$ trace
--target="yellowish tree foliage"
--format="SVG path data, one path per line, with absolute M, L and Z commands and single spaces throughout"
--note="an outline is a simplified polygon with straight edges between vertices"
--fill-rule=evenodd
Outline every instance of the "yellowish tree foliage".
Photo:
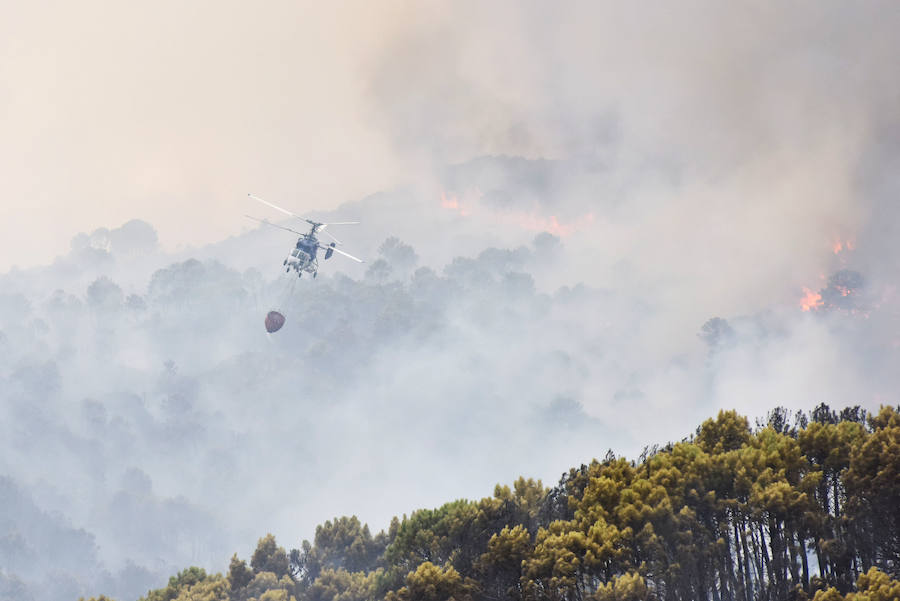
M 611 581 L 599 587 L 597 591 L 592 595 L 592 601 L 648 601 L 650 598 L 650 592 L 644 579 L 637 572 L 631 572 L 615 578 Z
M 895 601 L 900 600 L 900 581 L 891 579 L 889 575 L 875 568 L 871 568 L 868 572 L 861 574 L 857 582 L 858 592 L 851 592 L 845 596 L 841 594 L 833 587 L 825 591 L 818 591 L 812 601 Z
M 279 579 L 275 573 L 263 571 L 256 574 L 251 582 L 239 593 L 241 599 L 246 599 L 246 601 L 261 601 L 264 599 L 281 599 L 282 596 L 285 601 L 289 601 L 293 598 L 292 594 L 295 588 L 295 583 L 289 576 L 285 576 Z M 264 596 L 269 593 L 269 597 Z
M 472 599 L 471 592 L 471 587 L 452 566 L 439 567 L 429 562 L 424 562 L 415 571 L 410 573 L 406 579 L 406 585 L 396 592 L 387 593 L 386 601 L 468 601 Z
M 282 578 L 289 574 L 290 569 L 289 560 L 284 548 L 278 546 L 274 536 L 268 533 L 265 537 L 259 539 L 257 547 L 252 556 L 250 563 L 254 573 L 265 572 L 270 572 L 276 575 L 277 578 Z
M 306 592 L 305 597 L 307 601 L 367 601 L 375 598 L 378 580 L 384 571 L 378 570 L 367 573 L 363 572 L 350 572 L 342 570 L 324 569 Z

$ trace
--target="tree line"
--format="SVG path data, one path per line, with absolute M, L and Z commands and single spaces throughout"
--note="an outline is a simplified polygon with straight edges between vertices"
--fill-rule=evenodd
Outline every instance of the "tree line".
M 286 552 L 271 534 L 261 538 L 249 562 L 233 555 L 226 574 L 209 574 L 195 566 L 173 576 L 166 587 L 150 591 L 139 601 L 483 601 L 502 600 L 525 601 L 755 601 L 759 600 L 876 601 L 900 599 L 900 408 L 883 407 L 873 415 L 853 406 L 837 412 L 822 403 L 809 414 L 777 408 L 755 426 L 732 410 L 705 421 L 688 440 L 647 449 L 634 461 L 612 455 L 569 470 L 553 488 L 523 477 L 478 501 L 460 500 L 393 519 L 388 529 L 373 535 L 356 517 L 341 517 L 318 526 L 313 541 Z

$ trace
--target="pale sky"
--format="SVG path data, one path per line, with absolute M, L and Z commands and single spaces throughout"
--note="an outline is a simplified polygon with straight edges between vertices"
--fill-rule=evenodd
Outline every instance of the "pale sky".
M 372 126 L 364 97 L 371 82 L 360 74 L 405 11 L 399 2 L 343 3 L 336 7 L 310 2 L 107 2 L 91 0 L 84 2 L 4 3 L 0 11 L 0 172 L 5 194 L 0 209 L 0 270 L 45 263 L 68 250 L 72 235 L 100 227 L 114 227 L 132 218 L 144 218 L 156 227 L 164 247 L 211 242 L 246 228 L 247 191 L 267 196 L 299 211 L 329 208 L 390 185 L 397 173 L 387 141 Z
M 849 237 L 873 217 L 872 198 L 859 195 L 862 169 L 868 178 L 887 172 L 872 162 L 892 147 L 900 82 L 895 75 L 897 4 L 873 1 L 858 9 L 839 2 L 805 1 L 782 7 L 754 2 L 659 4 L 639 7 L 617 3 L 575 2 L 562 11 L 541 2 L 265 2 L 57 2 L 5 3 L 0 10 L 0 181 L 5 186 L 0 212 L 0 270 L 44 263 L 67 251 L 73 235 L 139 218 L 153 223 L 166 250 L 219 240 L 253 225 L 242 216 L 248 212 L 271 218 L 245 200 L 249 191 L 299 212 L 324 209 L 417 179 L 427 180 L 433 167 L 492 153 L 539 159 L 568 158 L 607 169 L 621 180 L 604 191 L 591 184 L 558 201 L 572 204 L 579 195 L 593 206 L 630 196 L 627 210 L 646 219 L 668 207 L 691 228 L 718 212 L 729 229 L 725 244 L 752 250 L 751 267 L 765 251 L 774 265 L 786 256 L 802 265 L 801 250 L 817 253 L 836 237 Z M 673 174 L 652 191 L 653 183 L 647 171 Z M 663 243 L 640 249 L 671 255 Z M 707 257 L 707 242 L 697 252 Z

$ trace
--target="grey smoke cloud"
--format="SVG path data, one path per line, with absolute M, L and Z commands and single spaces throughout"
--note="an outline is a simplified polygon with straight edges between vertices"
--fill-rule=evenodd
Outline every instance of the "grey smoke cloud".
M 884 5 L 799 4 L 775 8 L 751 3 L 723 6 L 697 2 L 677 7 L 577 4 L 564 11 L 536 4 L 494 5 L 475 11 L 463 8 L 417 26 L 388 49 L 372 86 L 375 111 L 401 152 L 415 158 L 427 151 L 440 163 L 481 154 L 504 154 L 569 161 L 567 176 L 546 196 L 566 199 L 557 210 L 572 213 L 574 205 L 597 212 L 596 237 L 614 241 L 591 248 L 601 255 L 631 261 L 655 283 L 673 269 L 673 259 L 687 290 L 702 287 L 707 295 L 738 304 L 753 290 L 766 290 L 772 281 L 799 280 L 824 269 L 822 252 L 832 238 L 851 236 L 864 227 L 888 199 L 872 190 L 886 186 L 895 170 L 869 164 L 897 154 L 883 138 L 896 137 L 898 84 L 889 67 L 897 48 L 890 32 L 897 12 Z M 740 282 L 718 276 L 725 269 L 745 275 Z M 523 131 L 519 137 L 497 133 Z
M 888 4 L 799 3 L 786 7 L 696 2 L 673 7 L 572 4 L 564 11 L 530 3 L 467 4 L 372 14 L 315 12 L 310 22 L 341 33 L 341 55 L 316 66 L 349 93 L 329 112 L 317 78 L 294 78 L 327 36 L 300 41 L 293 7 L 280 7 L 250 39 L 263 46 L 246 54 L 235 51 L 239 21 L 261 17 L 217 9 L 191 40 L 185 36 L 197 8 L 141 13 L 159 28 L 170 17 L 172 48 L 126 43 L 122 61 L 103 58 L 101 41 L 125 35 L 103 29 L 86 41 L 85 79 L 112 93 L 114 117 L 78 151 L 39 138 L 30 159 L 5 148 L 6 166 L 38 181 L 44 163 L 115 160 L 105 199 L 116 189 L 130 199 L 113 213 L 96 213 L 54 263 L 0 274 L 0 494 L 14 510 L 0 525 L 0 586 L 49 599 L 105 592 L 131 599 L 190 563 L 220 570 L 234 550 L 246 556 L 258 536 L 272 530 L 287 547 L 310 537 L 316 524 L 340 514 L 357 514 L 377 531 L 395 515 L 463 496 L 478 497 L 522 474 L 552 482 L 563 469 L 612 450 L 635 458 L 644 445 L 679 439 L 720 408 L 736 408 L 754 418 L 772 407 L 896 403 L 900 316 L 897 293 L 898 148 L 897 12 Z M 282 217 L 241 203 L 250 190 L 299 212 L 316 208 L 318 218 L 364 222 L 338 234 L 367 265 L 330 259 L 315 282 L 295 280 L 279 271 L 292 236 L 248 223 L 242 234 L 226 237 L 223 214 Z M 311 183 L 312 190 L 361 199 L 339 205 L 291 199 L 307 182 L 295 166 L 314 156 L 333 183 Z M 151 225 L 135 220 L 131 199 L 160 192 L 173 201 Z M 39 190 L 78 206 L 87 196 L 78 173 Z M 188 231 L 211 214 L 187 248 L 172 251 L 172 223 Z M 287 315 L 285 329 L 267 338 L 261 320 L 274 307 Z M 59 111 L 59 127 L 82 131 L 84 111 Z M 44 551 L 54 541 L 84 565 L 55 562 Z M 824 297 L 819 310 L 801 311 L 804 287 Z M 103 70 L 135 64 L 137 68 L 106 87 Z M 73 63 L 62 57 L 59 84 L 72 85 Z M 230 87 L 231 74 L 260 84 L 251 92 Z M 103 149 L 137 138 L 143 151 L 126 144 L 120 160 Z M 150 128 L 126 109 L 130 98 L 148 115 Z M 293 102 L 311 93 L 321 111 Z M 47 33 L 78 37 L 53 21 Z M 131 14 L 121 7 L 106 18 L 119 23 Z M 137 91 L 182 90 L 162 97 Z M 858 286 L 848 297 L 836 283 Z

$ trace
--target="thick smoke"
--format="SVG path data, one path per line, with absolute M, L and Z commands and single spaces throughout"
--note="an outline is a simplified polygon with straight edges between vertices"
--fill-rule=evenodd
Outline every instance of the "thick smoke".
M 896 389 L 896 345 L 877 325 L 897 304 L 856 306 L 840 290 L 865 285 L 856 271 L 840 270 L 822 288 L 836 300 L 804 314 L 798 304 L 773 305 L 761 313 L 684 324 L 694 343 L 672 350 L 648 324 L 666 319 L 667 307 L 656 298 L 581 284 L 547 288 L 574 252 L 565 241 L 546 233 L 512 249 L 492 247 L 436 265 L 423 265 L 417 249 L 392 236 L 375 245 L 358 236 L 370 263 L 353 278 L 339 271 L 354 264 L 329 261 L 315 282 L 282 273 L 269 246 L 274 235 L 283 251 L 289 244 L 278 230 L 261 228 L 195 254 L 227 256 L 229 246 L 243 249 L 243 261 L 263 265 L 238 270 L 214 259 L 171 257 L 159 253 L 148 234 L 140 254 L 105 243 L 123 230 L 153 232 L 145 223 L 76 237 L 71 253 L 52 266 L 3 275 L 2 318 L 4 451 L 0 470 L 9 518 L 4 523 L 4 586 L 42 598 L 66 598 L 101 589 L 129 599 L 188 563 L 217 568 L 236 550 L 244 554 L 259 534 L 272 530 L 290 545 L 311 534 L 314 525 L 339 514 L 356 514 L 379 528 L 394 514 L 461 496 L 477 496 L 520 474 L 552 480 L 568 466 L 604 454 L 609 447 L 636 457 L 643 445 L 686 436 L 700 419 L 721 407 L 738 407 L 752 415 L 773 404 L 805 408 L 820 400 L 876 406 Z M 374 220 L 388 203 L 384 194 L 341 211 Z M 283 310 L 289 321 L 276 335 L 266 335 L 262 321 L 270 308 Z M 476 228 L 457 236 L 484 240 Z
M 359 280 L 333 271 L 333 260 L 314 283 L 283 274 L 270 278 L 253 268 L 240 272 L 213 260 L 186 259 L 149 272 L 146 267 L 164 258 L 151 252 L 135 255 L 104 245 L 124 229 L 150 231 L 146 224 L 77 236 L 70 254 L 59 261 L 71 273 L 67 280 L 59 265 L 3 275 L 2 317 L 4 454 L 0 465 L 8 514 L 3 553 L 9 576 L 26 584 L 36 598 L 62 598 L 100 588 L 128 598 L 184 564 L 218 565 L 234 550 L 245 551 L 259 533 L 270 529 L 297 543 L 319 522 L 340 513 L 355 513 L 376 524 L 386 524 L 392 514 L 487 488 L 518 473 L 557 474 L 575 457 L 588 458 L 602 445 L 624 448 L 635 443 L 609 420 L 587 417 L 582 403 L 584 382 L 590 378 L 590 364 L 573 349 L 574 316 L 616 301 L 586 289 L 539 293 L 533 275 L 550 269 L 546 236 L 516 250 L 489 249 L 438 268 L 419 265 L 416 250 L 396 238 L 386 238 Z M 272 306 L 283 310 L 289 321 L 277 335 L 266 336 L 261 319 Z M 148 274 L 142 287 L 116 283 L 117 274 Z M 613 331 L 600 322 L 590 326 L 600 341 Z M 56 562 L 54 553 L 73 553 L 80 563 Z M 245 250 L 253 251 L 256 230 L 243 239 Z M 58 575 L 51 587 L 44 579 L 47 569 Z
M 139 220 L 78 235 L 55 263 L 0 275 L 0 500 L 0 592 L 17 599 L 66 599 L 101 592 L 131 599 L 190 563 L 219 570 L 235 550 L 245 556 L 258 536 L 272 530 L 287 547 L 310 537 L 316 524 L 340 514 L 357 514 L 377 531 L 395 514 L 465 496 L 478 497 L 521 474 L 552 481 L 566 468 L 613 450 L 636 458 L 643 446 L 688 436 L 700 420 L 726 407 L 757 417 L 776 405 L 805 410 L 822 401 L 835 405 L 897 403 L 900 308 L 898 294 L 900 133 L 897 14 L 888 4 L 799 3 L 783 8 L 697 2 L 674 9 L 585 4 L 564 12 L 525 3 L 450 7 L 397 19 L 388 42 L 365 61 L 367 117 L 391 144 L 394 187 L 314 216 L 363 224 L 333 231 L 366 265 L 332 258 L 314 282 L 280 272 L 292 236 L 264 225 L 209 245 L 165 252 L 153 227 Z M 267 337 L 262 320 L 271 308 L 288 316 L 283 330 Z M 261 206 L 240 208 L 259 217 L 281 218 Z M 219 171 L 207 165 L 196 177 L 214 179 Z M 255 188 L 271 201 L 304 210 Z

